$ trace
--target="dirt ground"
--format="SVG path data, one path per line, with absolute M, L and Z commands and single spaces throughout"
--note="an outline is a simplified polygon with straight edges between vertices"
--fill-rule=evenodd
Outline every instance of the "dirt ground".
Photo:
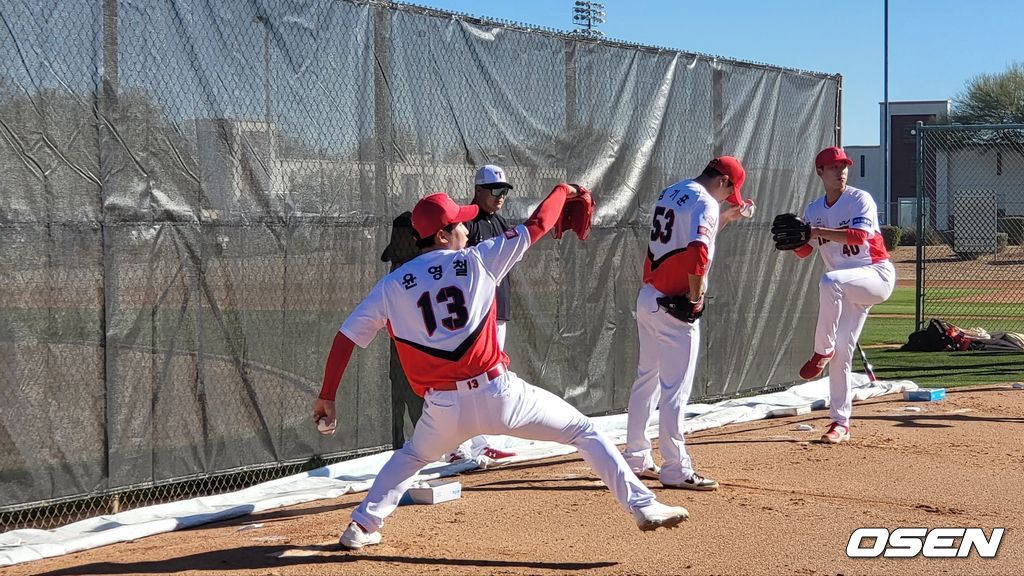
M 699 470 L 721 481 L 720 491 L 708 493 L 663 489 L 657 481 L 646 481 L 664 502 L 687 506 L 692 518 L 675 529 L 641 533 L 577 455 L 460 476 L 465 492 L 460 500 L 432 506 L 403 506 L 388 520 L 382 544 L 356 552 L 341 551 L 336 539 L 363 493 L 303 505 L 3 569 L 2 574 L 103 575 L 180 573 L 200 575 L 427 574 L 844 574 L 1020 574 L 1024 563 L 1024 454 L 1018 434 L 1024 424 L 1024 392 L 1006 385 L 949 390 L 946 400 L 931 404 L 909 403 L 891 395 L 855 405 L 852 443 L 833 447 L 813 442 L 827 423 L 827 413 L 760 421 L 692 434 L 687 441 Z M 907 559 L 847 559 L 845 551 L 851 533 L 858 527 L 973 527 L 1006 529 L 997 558 Z M 814 425 L 814 432 L 795 431 L 798 422 Z M 908 406 L 922 407 L 921 413 L 904 410 Z M 256 522 L 263 527 L 239 530 Z

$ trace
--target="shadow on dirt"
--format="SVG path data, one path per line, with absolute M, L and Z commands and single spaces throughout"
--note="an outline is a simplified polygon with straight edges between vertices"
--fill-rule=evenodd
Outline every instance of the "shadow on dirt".
M 618 565 L 614 562 L 543 562 L 464 558 L 438 558 L 378 555 L 366 551 L 352 552 L 342 549 L 338 544 L 295 547 L 278 545 L 272 546 L 254 546 L 198 553 L 180 557 L 160 560 L 122 563 L 112 562 L 98 562 L 46 572 L 45 576 L 153 574 L 166 574 L 193 571 L 208 571 L 218 573 L 241 570 L 262 570 L 275 571 L 285 567 L 302 565 L 311 566 L 321 565 L 324 570 L 334 570 L 341 565 L 351 563 L 378 563 L 383 571 L 387 571 L 387 564 L 406 564 L 437 567 L 432 569 L 444 571 L 444 566 L 471 566 L 480 568 L 480 572 L 498 572 L 504 569 L 521 568 L 558 571 L 578 571 L 593 570 Z

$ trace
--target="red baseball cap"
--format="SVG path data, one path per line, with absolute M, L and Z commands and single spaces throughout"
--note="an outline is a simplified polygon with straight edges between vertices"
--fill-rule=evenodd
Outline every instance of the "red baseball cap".
M 850 158 L 848 158 L 843 149 L 838 147 L 828 147 L 819 152 L 815 159 L 815 167 L 819 168 L 836 163 L 843 163 L 848 166 L 854 163 Z
M 738 206 L 744 203 L 741 193 L 741 188 L 745 180 L 745 171 L 739 160 L 731 156 L 721 156 L 714 159 L 708 164 L 707 168 L 711 168 L 724 175 L 728 176 L 732 185 L 732 192 L 725 200 L 733 205 Z
M 451 224 L 471 221 L 476 217 L 479 211 L 479 205 L 460 205 L 455 202 L 444 192 L 440 192 L 423 197 L 416 203 L 411 216 L 412 226 L 421 239 L 432 237 L 438 231 Z

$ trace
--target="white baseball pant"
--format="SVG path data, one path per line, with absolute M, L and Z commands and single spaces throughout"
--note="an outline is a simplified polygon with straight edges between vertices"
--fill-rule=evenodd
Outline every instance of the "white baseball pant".
M 481 434 L 506 434 L 528 439 L 559 442 L 576 447 L 584 459 L 610 489 L 617 502 L 627 511 L 653 503 L 656 497 L 633 473 L 613 443 L 597 432 L 589 419 L 559 397 L 527 383 L 511 372 L 506 372 L 474 389 L 470 388 L 469 380 L 459 382 L 459 389 L 454 391 L 429 391 L 425 398 L 423 414 L 416 426 L 411 440 L 394 453 L 378 474 L 365 499 L 352 513 L 352 519 L 370 533 L 379 530 L 392 512 L 420 469 L 452 450 L 464 439 Z M 486 375 L 476 379 L 485 383 Z
M 497 440 L 487 435 L 478 435 L 460 444 L 453 453 L 453 457 L 456 453 L 463 458 L 479 458 L 487 448 L 499 448 L 502 446 L 496 446 Z M 507 325 L 506 321 L 496 321 L 497 333 L 497 341 L 500 349 L 505 350 L 505 343 L 507 331 Z
M 691 393 L 696 370 L 700 333 L 699 320 L 691 324 L 672 317 L 658 306 L 656 299 L 664 295 L 652 286 L 644 283 L 637 298 L 636 316 L 639 335 L 639 359 L 636 379 L 632 389 L 628 406 L 627 433 L 625 455 L 627 463 L 635 470 L 647 468 L 654 464 L 651 452 L 652 446 L 646 435 L 646 430 L 655 405 L 659 408 L 659 446 L 664 461 L 660 477 L 663 482 L 677 484 L 690 479 L 694 472 L 692 461 L 685 448 L 683 430 L 685 409 Z
M 849 381 L 854 351 L 871 306 L 887 300 L 892 294 L 895 284 L 895 270 L 891 262 L 887 261 L 850 269 L 833 270 L 824 274 L 819 283 L 819 307 L 815 337 L 815 352 L 824 355 L 834 354 L 829 363 L 830 403 L 830 415 L 832 420 L 848 428 L 852 412 L 852 395 Z

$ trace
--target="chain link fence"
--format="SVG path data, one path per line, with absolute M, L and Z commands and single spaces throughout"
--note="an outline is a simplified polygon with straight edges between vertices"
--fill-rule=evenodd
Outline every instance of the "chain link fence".
M 959 125 L 919 125 L 917 131 L 918 155 L 918 196 L 916 224 L 917 268 L 917 300 L 916 319 L 919 330 L 929 318 L 940 318 L 963 328 L 981 327 L 988 332 L 1024 332 L 1024 227 L 1024 125 L 963 126 Z
M 599 207 L 588 243 L 543 241 L 512 275 L 513 307 L 507 346 L 516 372 L 593 415 L 624 410 L 636 368 L 635 300 L 652 200 L 669 183 L 697 175 L 713 154 L 736 153 L 748 168 L 747 192 L 761 206 L 756 221 L 732 226 L 720 241 L 710 287 L 697 398 L 731 396 L 790 383 L 805 353 L 814 321 L 814 267 L 776 262 L 766 235 L 770 215 L 803 206 L 817 192 L 811 160 L 817 150 L 836 141 L 840 81 L 834 76 L 601 40 L 385 2 L 324 0 L 297 4 L 266 0 L 65 2 L 4 0 L 0 68 L 0 406 L 0 531 L 22 526 L 51 527 L 87 515 L 241 487 L 335 460 L 390 449 L 392 402 L 386 337 L 356 354 L 338 393 L 338 433 L 319 436 L 308 418 L 331 340 L 343 319 L 388 269 L 378 258 L 388 241 L 392 219 L 425 194 L 442 189 L 467 202 L 476 165 L 502 164 L 516 188 L 503 210 L 510 221 L 523 221 L 558 180 L 577 180 L 594 189 Z M 742 285 L 758 286 L 736 299 Z

